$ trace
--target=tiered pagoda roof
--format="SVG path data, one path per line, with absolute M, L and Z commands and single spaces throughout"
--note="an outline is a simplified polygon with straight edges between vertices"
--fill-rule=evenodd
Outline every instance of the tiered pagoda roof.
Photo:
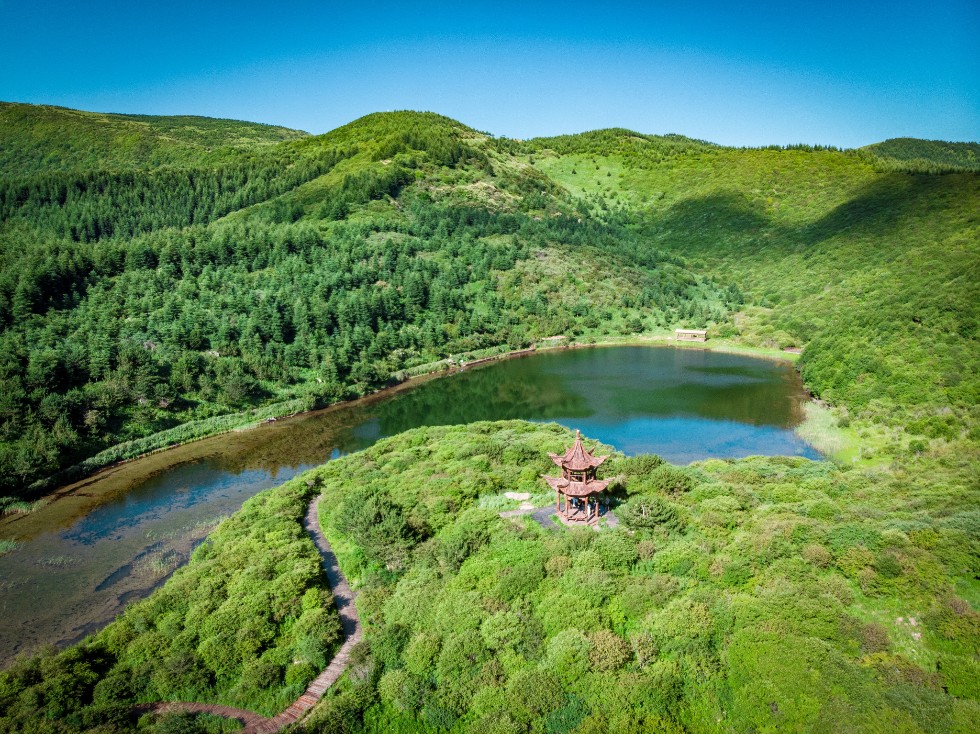
M 565 454 L 560 456 L 549 451 L 549 456 L 556 465 L 566 470 L 579 472 L 597 468 L 607 459 L 608 455 L 596 457 L 584 447 L 579 430 L 576 430 L 576 437 L 573 446 L 566 450 Z
M 576 497 L 584 497 L 604 491 L 609 484 L 609 480 L 600 480 L 595 478 L 595 471 L 609 456 L 595 456 L 585 448 L 582 442 L 580 433 L 577 429 L 575 442 L 562 456 L 549 452 L 549 456 L 556 465 L 562 468 L 562 477 L 543 477 L 553 489 L 567 496 Z

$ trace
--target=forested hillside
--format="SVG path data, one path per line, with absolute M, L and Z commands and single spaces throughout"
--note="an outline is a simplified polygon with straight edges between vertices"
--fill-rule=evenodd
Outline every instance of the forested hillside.
M 113 445 L 255 405 L 292 400 L 309 409 L 383 385 L 398 371 L 458 353 L 503 344 L 519 346 L 553 334 L 633 333 L 681 322 L 704 326 L 725 316 L 738 294 L 693 273 L 682 259 L 649 248 L 625 213 L 594 213 L 533 168 L 496 148 L 490 139 L 441 116 L 398 113 L 370 116 L 323 136 L 266 147 L 215 165 L 6 175 L 0 183 L 0 352 L 3 389 L 0 458 L 2 491 L 8 495 Z
M 974 425 L 980 367 L 976 344 L 978 175 L 971 173 L 928 175 L 882 170 L 877 157 L 864 152 L 806 148 L 735 150 L 679 136 L 650 136 L 617 129 L 524 142 L 489 137 L 438 114 L 396 113 L 370 115 L 323 136 L 297 138 L 288 131 L 225 121 L 109 116 L 22 105 L 5 105 L 6 159 L 0 179 L 0 354 L 3 358 L 0 465 L 7 495 L 110 447 L 183 425 L 232 412 L 261 404 L 320 405 L 382 385 L 402 370 L 458 353 L 504 344 L 516 347 L 557 333 L 585 339 L 712 324 L 714 335 L 753 345 L 805 347 L 802 370 L 809 388 L 854 419 L 900 427 L 883 450 L 901 454 L 912 440 L 953 439 Z M 156 166 L 142 153 L 113 165 L 34 168 L 11 162 L 70 142 L 89 156 L 111 147 L 121 126 L 131 126 L 143 152 L 166 143 L 180 165 Z M 881 151 L 938 150 L 931 141 L 885 142 Z
M 975 174 L 919 175 L 882 171 L 862 153 L 807 148 L 743 150 L 726 149 L 663 138 L 649 140 L 619 130 L 585 135 L 573 143 L 564 137 L 525 144 L 539 169 L 602 208 L 626 209 L 634 216 L 649 247 L 678 253 L 719 280 L 736 282 L 748 305 L 715 332 L 749 343 L 804 347 L 801 370 L 808 388 L 856 417 L 904 428 L 910 435 L 953 438 L 976 425 L 976 407 L 980 399 L 980 353 L 977 348 L 980 254 L 980 178 Z

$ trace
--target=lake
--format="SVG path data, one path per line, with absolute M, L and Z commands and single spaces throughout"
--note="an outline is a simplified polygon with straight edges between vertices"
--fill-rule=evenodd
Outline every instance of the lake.
M 509 419 L 558 422 L 630 455 L 653 452 L 682 465 L 698 459 L 769 455 L 797 455 L 817 459 L 821 456 L 795 434 L 807 396 L 792 364 L 704 350 L 661 347 L 611 347 L 554 351 L 482 365 L 437 379 L 427 378 L 366 399 L 252 429 L 210 438 L 123 464 L 59 490 L 53 502 L 30 515 L 6 516 L 0 523 L 0 538 L 18 540 L 20 547 L 0 557 L 0 664 L 46 643 L 66 645 L 107 624 L 129 601 L 144 597 L 182 563 L 215 523 L 237 510 L 246 499 L 319 464 L 414 427 Z

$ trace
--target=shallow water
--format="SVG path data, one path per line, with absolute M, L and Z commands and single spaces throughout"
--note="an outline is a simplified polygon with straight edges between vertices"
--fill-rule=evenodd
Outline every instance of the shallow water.
M 129 601 L 145 596 L 180 564 L 220 518 L 235 512 L 247 498 L 321 463 L 414 427 L 509 419 L 556 421 L 629 454 L 654 452 L 678 464 L 711 457 L 740 457 L 754 454 L 820 456 L 792 431 L 802 420 L 806 394 L 791 364 L 694 349 L 616 347 L 551 352 L 479 366 L 441 379 L 431 379 L 347 405 L 189 444 L 111 469 L 60 490 L 51 504 L 27 516 L 9 516 L 0 523 L 0 537 L 18 540 L 22 545 L 0 559 L 0 662 L 45 643 L 68 644 L 109 622 Z

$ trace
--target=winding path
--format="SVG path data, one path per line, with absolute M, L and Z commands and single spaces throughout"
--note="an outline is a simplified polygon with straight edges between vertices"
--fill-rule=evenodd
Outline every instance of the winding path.
M 362 630 L 354 602 L 355 595 L 339 567 L 338 561 L 320 527 L 318 517 L 319 496 L 310 503 L 304 519 L 304 526 L 321 556 L 321 564 L 328 581 L 340 618 L 344 642 L 328 665 L 310 684 L 302 695 L 281 713 L 271 719 L 250 711 L 220 705 L 183 702 L 162 702 L 135 706 L 135 710 L 142 712 L 166 713 L 173 712 L 208 713 L 239 720 L 244 725 L 243 734 L 271 734 L 300 719 L 316 704 L 347 667 L 351 650 L 362 637 Z

